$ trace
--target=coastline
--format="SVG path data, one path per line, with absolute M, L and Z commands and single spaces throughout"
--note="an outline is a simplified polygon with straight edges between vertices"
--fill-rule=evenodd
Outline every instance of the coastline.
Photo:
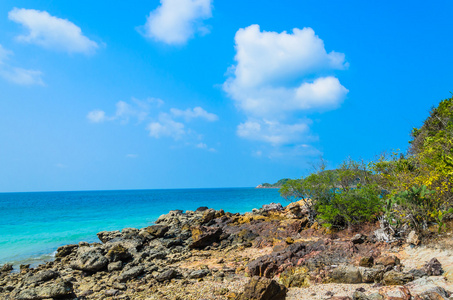
M 349 296 L 359 287 L 370 295 L 383 292 L 380 285 L 375 286 L 373 282 L 379 282 L 389 289 L 395 284 L 406 287 L 414 296 L 429 279 L 429 287 L 435 286 L 444 290 L 451 288 L 451 278 L 446 279 L 442 276 L 429 276 L 424 270 L 425 262 L 421 258 L 430 259 L 431 249 L 425 254 L 419 246 L 413 247 L 407 244 L 392 244 L 380 242 L 372 235 L 377 226 L 371 225 L 351 231 L 347 230 L 331 233 L 316 223 L 310 225 L 302 202 L 296 202 L 284 207 L 279 204 L 272 203 L 250 213 L 239 214 L 201 207 L 194 211 L 173 210 L 157 219 L 154 225 L 139 229 L 125 228 L 120 231 L 102 231 L 97 234 L 100 242 L 89 243 L 83 242 L 58 248 L 55 260 L 32 268 L 23 265 L 17 273 L 12 273 L 8 265 L 2 267 L 0 273 L 0 299 L 41 299 L 62 297 L 66 299 L 213 299 L 262 299 L 253 288 L 257 284 L 276 293 L 273 299 L 299 299 L 303 294 L 305 299 L 326 299 L 326 293 Z M 453 258 L 436 252 L 446 273 L 453 272 Z M 367 257 L 369 263 L 362 266 L 362 260 Z M 451 247 L 444 250 L 451 254 Z M 311 297 L 305 294 L 310 289 Z

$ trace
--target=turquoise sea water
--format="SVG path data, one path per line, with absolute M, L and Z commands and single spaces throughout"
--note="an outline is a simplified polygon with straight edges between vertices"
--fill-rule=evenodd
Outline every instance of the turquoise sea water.
M 84 241 L 91 242 L 98 241 L 96 233 L 105 230 L 118 230 L 128 227 L 139 228 L 149 226 L 161 215 L 175 209 L 188 210 L 194 210 L 202 205 L 231 212 L 238 212 L 242 213 L 272 202 L 286 203 L 280 196 L 277 189 L 231 188 L 224 189 L 191 189 L 157 190 L 103 191 L 69 192 L 11 193 L 0 193 L 0 265 L 7 262 L 17 265 L 21 263 L 29 263 L 34 264 L 51 259 L 52 255 L 59 246 Z

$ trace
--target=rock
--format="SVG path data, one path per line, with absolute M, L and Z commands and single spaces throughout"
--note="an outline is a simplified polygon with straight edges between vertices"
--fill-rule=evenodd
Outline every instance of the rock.
M 392 266 L 392 267 L 400 264 L 400 262 L 399 258 L 394 255 L 389 255 L 387 256 L 382 256 L 376 259 L 375 262 L 376 265 L 382 265 L 385 267 Z
M 395 271 L 391 270 L 393 271 L 386 272 L 383 277 L 383 283 L 386 285 L 403 285 L 409 282 L 414 280 L 414 276 L 410 273 L 407 273 Z
M 352 243 L 355 244 L 361 244 L 365 242 L 367 238 L 365 235 L 358 233 L 360 234 L 356 234 L 351 240 Z
M 352 300 L 350 297 L 346 296 L 334 296 L 330 298 L 328 299 L 330 300 Z
M 414 300 L 446 300 L 450 299 L 449 294 L 446 290 L 441 287 L 437 286 L 429 289 L 420 294 L 418 294 L 414 296 Z
M 214 219 L 215 219 L 216 211 L 213 209 L 209 209 L 204 211 L 201 220 L 201 224 L 204 224 L 209 222 Z
M 159 282 L 163 282 L 168 281 L 178 276 L 178 272 L 174 269 L 170 269 L 168 270 L 163 272 L 158 275 L 155 279 Z
M 411 282 L 406 285 L 410 290 L 415 300 L 438 300 L 449 299 L 449 293 L 442 287 L 447 285 L 445 278 L 439 277 L 423 277 L 425 278 L 420 278 Z
M 423 268 L 419 269 L 413 269 L 408 272 L 411 273 L 416 279 L 421 278 L 427 276 L 428 276 L 428 275 L 424 269 Z
M 236 297 L 235 300 L 284 300 L 286 297 L 287 290 L 285 286 L 279 284 L 275 281 L 267 278 L 259 277 L 252 277 L 249 282 L 245 287 L 243 292 Z
M 198 208 L 197 207 L 196 212 L 203 212 L 209 209 L 207 208 L 209 207 L 203 206 Z
M 359 266 L 365 267 L 369 267 L 369 268 L 373 266 L 374 264 L 374 258 L 371 256 L 365 256 L 361 258 L 359 262 Z
M 193 279 L 203 278 L 204 277 L 210 274 L 210 271 L 206 269 L 202 269 L 200 270 L 196 270 L 191 272 L 188 276 L 188 278 Z
M 130 268 L 123 270 L 123 271 L 118 278 L 119 281 L 121 282 L 125 282 L 133 278 L 135 278 L 139 276 L 144 273 L 145 269 L 143 266 L 138 266 Z
M 418 245 L 420 242 L 419 238 L 415 231 L 411 231 L 408 235 L 406 239 L 406 243 L 416 245 Z
M 50 298 L 59 298 L 67 296 L 73 294 L 73 287 L 71 282 L 67 281 L 62 281 L 51 284 L 43 286 L 39 286 L 34 288 L 25 289 L 19 292 L 15 299 L 20 300 L 36 300 Z
M 410 300 L 411 298 L 411 294 L 408 288 L 401 286 L 396 286 L 394 287 L 383 287 L 379 289 L 379 293 L 383 298 L 383 300 Z
M 368 300 L 368 298 L 365 293 L 364 293 L 360 291 L 355 291 L 353 294 L 352 299 L 355 300 Z
M 123 265 L 122 261 L 115 261 L 117 262 L 112 262 L 108 264 L 107 268 L 109 272 L 114 272 L 112 271 L 120 270 L 122 269 L 122 265 Z
M 191 244 L 190 243 L 189 248 L 194 249 L 202 249 L 210 245 L 215 242 L 219 242 L 219 239 L 222 233 L 222 228 L 209 227 L 203 226 L 198 226 L 200 227 L 195 227 L 192 231 L 192 236 L 193 240 Z
M 105 256 L 110 262 L 122 261 L 126 261 L 131 260 L 132 256 L 124 246 L 120 244 L 117 244 L 110 248 Z
M 43 270 L 45 271 L 41 271 L 34 275 L 25 278 L 24 281 L 26 284 L 30 284 L 42 282 L 45 282 L 55 278 L 59 276 L 59 273 L 53 270 Z
M 367 283 L 373 283 L 373 282 L 377 283 L 382 281 L 384 273 L 384 270 L 381 268 L 368 268 L 360 267 L 359 269 L 361 273 L 362 278 L 362 282 Z
M 310 284 L 308 271 L 310 271 L 305 267 L 294 267 L 286 269 L 283 273 L 280 274 L 279 279 L 279 283 L 283 284 L 284 286 L 288 288 L 293 287 L 301 288 L 302 287 L 308 287 Z
M 262 208 L 262 212 L 277 211 L 282 211 L 284 209 L 283 206 L 279 203 L 269 203 L 271 204 L 263 205 Z
M 65 257 L 73 253 L 78 247 L 78 245 L 76 244 L 70 244 L 72 245 L 67 245 L 57 248 L 57 252 L 54 257 L 61 258 Z
M 106 267 L 109 262 L 107 258 L 103 256 L 101 249 L 99 248 L 82 247 L 77 250 L 77 255 L 75 261 L 70 265 L 74 269 L 90 272 L 96 272 Z
M 373 293 L 367 296 L 367 300 L 383 300 L 384 298 L 383 296 L 378 293 Z
M 115 289 L 108 289 L 110 290 L 106 290 L 104 293 L 106 296 L 111 297 L 116 296 L 119 292 L 119 290 Z
M 164 225 L 154 225 L 144 228 L 145 230 L 153 236 L 158 238 L 162 237 L 168 232 L 169 228 L 168 226 Z
M 106 243 L 109 241 L 122 236 L 120 231 L 116 230 L 117 231 L 104 231 L 97 233 L 97 235 L 99 239 L 102 243 Z
M 339 283 L 346 283 L 350 284 L 361 283 L 362 281 L 362 277 L 360 271 L 357 267 L 349 265 L 342 265 L 334 269 L 331 276 L 334 282 Z
M 424 271 L 430 276 L 439 276 L 443 274 L 443 271 L 441 263 L 435 258 L 433 258 L 428 262 L 427 262 L 423 268 Z
M 9 263 L 5 264 L 1 267 L 0 272 L 1 273 L 8 273 L 12 271 L 13 269 L 13 265 L 11 264 L 7 264 Z

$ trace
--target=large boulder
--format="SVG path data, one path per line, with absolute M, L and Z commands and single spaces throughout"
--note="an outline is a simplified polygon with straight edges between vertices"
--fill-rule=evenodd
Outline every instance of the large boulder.
M 334 282 L 339 283 L 343 283 L 352 284 L 361 283 L 362 281 L 362 276 L 360 271 L 357 267 L 349 265 L 341 265 L 334 269 L 331 276 Z
M 410 273 L 401 272 L 395 271 L 391 270 L 393 271 L 386 272 L 383 277 L 383 283 L 386 285 L 403 285 L 409 282 L 414 280 L 414 276 Z
M 155 278 L 158 282 L 163 282 L 168 281 L 172 279 L 177 277 L 178 276 L 178 272 L 174 269 L 169 269 L 157 275 Z
M 25 289 L 19 292 L 14 299 L 21 300 L 36 300 L 52 298 L 60 298 L 68 296 L 73 294 L 73 287 L 71 282 L 61 280 L 63 281 L 56 282 L 48 285 L 35 287 L 33 288 Z
M 168 226 L 164 225 L 154 225 L 144 228 L 147 232 L 153 236 L 158 238 L 162 237 L 168 232 L 169 228 Z
M 25 283 L 28 284 L 32 284 L 36 283 L 45 282 L 55 278 L 59 276 L 59 273 L 53 270 L 43 270 L 34 275 L 30 276 L 27 276 L 24 280 Z
M 249 282 L 245 287 L 244 291 L 235 298 L 235 300 L 283 300 L 286 298 L 287 288 L 273 280 L 267 278 L 259 277 L 252 277 Z
M 103 269 L 108 265 L 109 261 L 103 254 L 101 248 L 81 247 L 77 250 L 76 259 L 72 262 L 71 267 L 74 269 L 90 272 L 96 272 Z
M 213 227 L 199 226 L 192 229 L 192 242 L 189 246 L 189 248 L 196 249 L 202 249 L 214 243 L 214 242 L 218 242 L 220 237 L 222 233 L 222 228 L 218 227 Z

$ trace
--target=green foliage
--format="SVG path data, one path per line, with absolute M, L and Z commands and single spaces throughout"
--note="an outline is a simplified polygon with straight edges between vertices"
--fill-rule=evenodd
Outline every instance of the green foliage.
M 381 210 L 381 204 L 380 191 L 375 183 L 373 183 L 373 174 L 369 171 L 364 163 L 347 160 L 338 169 L 332 170 L 322 170 L 312 174 L 305 178 L 288 181 L 280 190 L 281 195 L 287 199 L 294 200 L 305 199 L 308 207 L 325 226 L 340 228 L 375 219 L 379 214 Z
M 280 179 L 280 180 L 273 184 L 267 183 L 263 183 L 260 185 L 266 188 L 279 188 L 283 186 L 286 182 L 290 180 L 289 178 L 283 178 L 285 179 Z

